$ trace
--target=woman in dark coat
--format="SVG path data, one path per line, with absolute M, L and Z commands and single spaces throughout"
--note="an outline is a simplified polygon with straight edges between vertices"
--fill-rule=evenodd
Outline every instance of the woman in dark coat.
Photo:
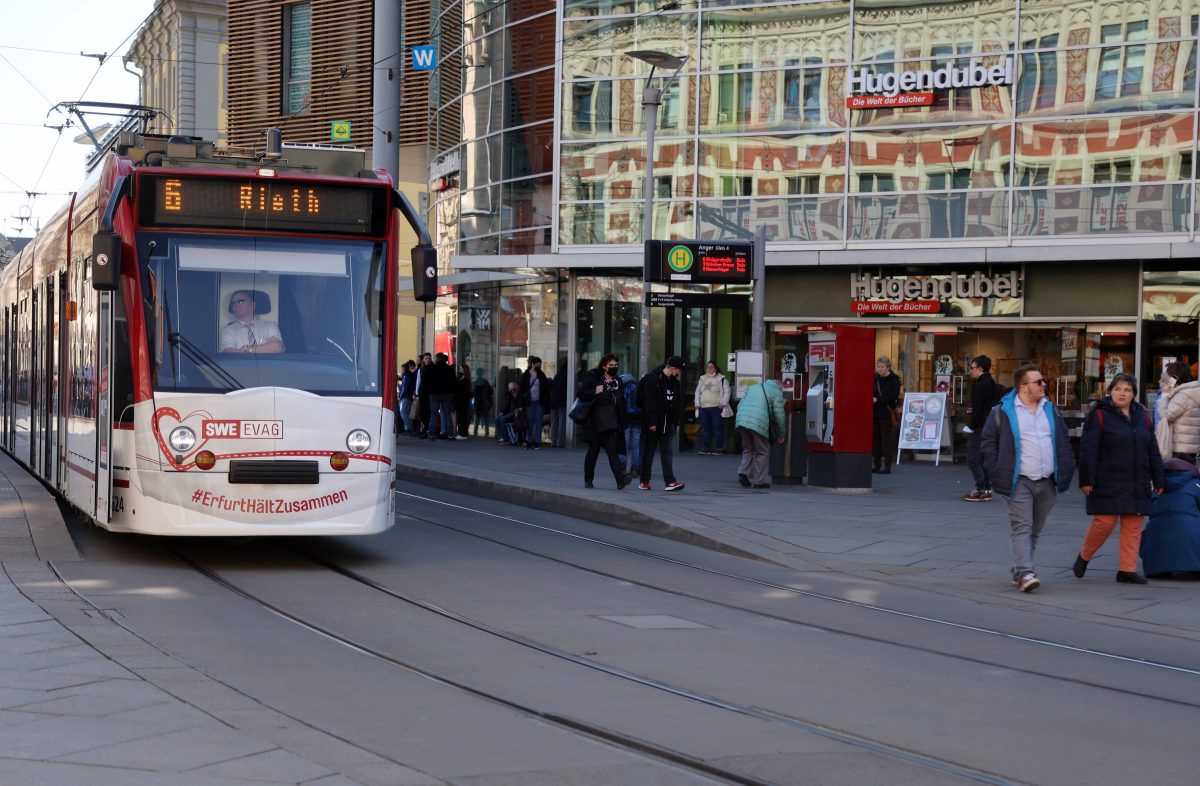
M 893 372 L 891 359 L 887 356 L 880 356 L 877 360 L 874 380 L 873 399 L 873 473 L 888 474 L 896 452 L 895 429 L 892 419 L 895 409 L 899 403 L 901 388 L 901 379 Z
M 1200 473 L 1194 463 L 1172 457 L 1163 463 L 1166 474 L 1166 491 L 1154 500 L 1152 515 L 1147 523 L 1141 541 L 1140 552 L 1146 576 L 1179 572 L 1200 573 Z
M 1136 380 L 1130 374 L 1116 374 L 1108 387 L 1108 395 L 1089 414 L 1085 421 L 1080 445 L 1079 468 L 1080 489 L 1086 495 L 1086 510 L 1093 518 L 1073 567 L 1074 576 L 1082 578 L 1092 557 L 1107 539 L 1120 519 L 1120 540 L 1117 581 L 1123 583 L 1146 584 L 1146 579 L 1137 573 L 1137 562 L 1144 518 L 1152 512 L 1153 499 L 1152 490 L 1161 495 L 1164 485 L 1164 470 L 1150 416 L 1136 400 Z
M 592 489 L 597 458 L 602 448 L 606 453 L 619 491 L 629 484 L 619 459 L 623 444 L 623 432 L 625 424 L 624 398 L 621 392 L 621 383 L 618 378 L 619 366 L 617 357 L 610 353 L 602 358 L 598 367 L 588 372 L 583 381 L 578 385 L 577 395 L 580 400 L 591 404 L 587 420 L 581 426 L 581 438 L 589 443 L 584 465 L 585 487 Z

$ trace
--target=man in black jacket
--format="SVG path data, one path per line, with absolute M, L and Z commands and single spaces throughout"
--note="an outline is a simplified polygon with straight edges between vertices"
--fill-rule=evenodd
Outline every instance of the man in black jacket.
M 433 363 L 433 357 L 431 353 L 426 352 L 421 357 L 415 372 L 415 379 L 414 392 L 418 416 L 415 420 L 419 421 L 418 435 L 422 440 L 431 435 L 432 416 L 431 403 L 428 380 Z
M 448 363 L 447 353 L 437 353 L 435 363 L 426 370 L 423 382 L 428 388 L 431 412 L 437 414 L 440 420 L 440 436 L 444 439 L 453 439 L 452 405 L 456 382 L 455 370 Z M 430 428 L 429 433 L 430 438 L 435 438 L 439 435 Z
M 666 491 L 679 491 L 686 485 L 675 478 L 672 463 L 672 442 L 678 427 L 680 394 L 679 375 L 685 363 L 679 356 L 673 355 L 666 362 L 643 377 L 639 384 L 638 392 L 639 404 L 642 410 L 640 490 L 650 490 L 651 469 L 655 451 L 659 450 Z
M 968 410 L 969 424 L 967 461 L 974 478 L 975 489 L 962 498 L 967 502 L 992 501 L 992 487 L 983 463 L 983 457 L 981 447 L 981 435 L 991 409 L 998 401 L 997 386 L 990 373 L 991 359 L 984 355 L 979 355 L 970 362 L 969 374 L 973 381 L 970 409 Z

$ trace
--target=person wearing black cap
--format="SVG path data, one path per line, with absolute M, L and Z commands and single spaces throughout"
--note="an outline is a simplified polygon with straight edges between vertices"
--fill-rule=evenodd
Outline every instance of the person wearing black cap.
M 673 354 L 663 364 L 644 376 L 638 386 L 638 402 L 642 410 L 640 490 L 650 490 L 651 469 L 655 452 L 659 452 L 666 491 L 677 491 L 683 489 L 685 484 L 678 482 L 674 475 L 672 463 L 672 442 L 678 427 L 678 409 L 680 397 L 679 375 L 684 365 L 683 358 Z

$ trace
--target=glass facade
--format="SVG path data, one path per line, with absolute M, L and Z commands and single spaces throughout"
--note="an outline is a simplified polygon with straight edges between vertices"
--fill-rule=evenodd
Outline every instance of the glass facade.
M 520 0 L 492 2 L 434 2 L 434 34 L 441 61 L 431 84 L 432 226 L 445 265 L 453 255 L 545 254 L 543 268 L 585 267 L 564 286 L 554 331 L 559 363 L 568 355 L 574 376 L 612 350 L 625 370 L 636 367 L 642 281 L 635 269 L 594 262 L 606 246 L 638 247 L 643 239 L 646 167 L 653 162 L 653 236 L 662 239 L 748 240 L 764 224 L 774 251 L 900 245 L 1029 246 L 1028 271 L 1056 265 L 1038 239 L 1100 242 L 1122 236 L 1171 243 L 1195 239 L 1200 203 L 1195 159 L 1200 113 L 1196 75 L 1200 0 L 683 0 Z M 972 352 L 986 351 L 1003 371 L 1031 358 L 1042 363 L 1054 397 L 1076 415 L 1117 362 L 1152 383 L 1163 358 L 1197 359 L 1200 281 L 1178 264 L 1138 260 L 1143 244 L 1130 243 L 1122 257 L 1139 275 L 1145 301 L 1098 309 L 1110 271 L 1099 274 L 1094 293 L 1079 295 L 1079 279 L 1064 267 L 1040 286 L 1071 294 L 1044 306 L 1001 314 L 994 325 L 966 328 L 970 313 L 942 314 L 947 330 L 877 319 L 880 351 L 895 355 L 913 384 L 933 385 L 932 362 L 950 356 L 953 377 L 962 377 Z M 526 307 L 498 287 L 473 293 L 469 288 L 439 305 L 439 328 L 478 347 L 491 335 L 491 353 L 471 359 L 496 377 L 532 350 L 510 346 L 500 322 Z M 655 363 L 666 349 L 693 360 L 748 345 L 748 314 L 732 310 L 654 309 L 651 322 Z M 687 58 L 677 75 L 653 72 L 662 94 L 653 149 L 647 150 L 642 97 L 651 68 L 628 51 L 657 50 Z M 847 319 L 816 302 L 774 311 L 768 291 L 768 320 Z M 798 263 L 771 268 L 773 281 L 814 266 Z M 775 348 L 801 340 L 778 332 Z
M 1196 56 L 1200 0 L 1102 0 L 1065 3 L 1055 0 L 965 0 L 954 2 L 871 0 L 761 3 L 700 0 L 666 8 L 632 0 L 567 0 L 559 32 L 563 50 L 559 89 L 561 145 L 557 214 L 559 245 L 633 244 L 641 240 L 643 185 L 647 158 L 640 97 L 649 68 L 624 52 L 652 48 L 688 58 L 678 77 L 664 91 L 654 151 L 655 235 L 662 238 L 748 239 L 757 225 L 765 223 L 771 240 L 827 243 L 1191 233 L 1195 224 Z
M 434 20 L 431 42 L 439 47 L 439 67 L 431 79 L 432 114 L 430 134 L 435 172 L 439 172 L 431 198 L 431 222 L 442 261 L 448 262 L 453 254 L 524 254 L 550 251 L 553 219 L 554 116 L 556 5 L 550 0 L 515 0 L 501 4 L 460 0 L 433 6 Z

